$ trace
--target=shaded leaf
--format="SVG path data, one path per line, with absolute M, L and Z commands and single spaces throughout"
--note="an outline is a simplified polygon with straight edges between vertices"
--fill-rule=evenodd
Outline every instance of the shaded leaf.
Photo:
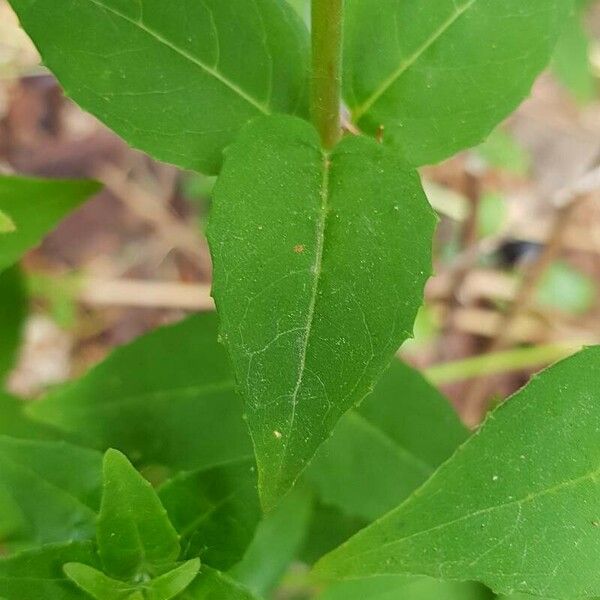
M 83 180 L 78 181 L 31 179 L 3 175 L 0 179 L 0 208 L 12 221 L 16 229 L 12 234 L 0 235 L 0 271 L 16 263 L 26 251 L 38 245 L 47 234 L 70 212 L 76 208 L 88 198 L 99 191 L 100 187 L 97 183 Z
M 257 600 L 257 598 L 246 588 L 225 574 L 203 565 L 200 574 L 195 580 L 181 595 L 181 600 Z
M 46 424 L 35 421 L 25 414 L 26 402 L 1 391 L 0 392 L 0 435 L 8 435 L 13 438 L 29 439 L 34 440 L 57 440 L 65 438 L 61 432 Z
M 154 575 L 163 571 L 165 567 L 175 562 L 180 552 L 179 539 L 156 493 L 148 482 L 137 472 L 124 455 L 115 450 L 110 450 L 105 454 L 103 467 L 104 481 L 102 501 L 96 532 L 99 554 L 107 574 L 120 579 L 127 579 L 143 575 Z
M 14 518 L 4 524 L 0 536 L 3 546 L 12 549 L 71 540 L 81 540 L 93 537 L 95 520 L 100 501 L 101 473 L 101 457 L 98 453 L 60 442 L 21 440 L 0 436 L 0 513 L 5 512 L 3 506 L 8 506 Z
M 297 555 L 307 533 L 312 506 L 312 498 L 305 486 L 297 486 L 289 495 L 285 497 L 277 508 L 265 516 L 259 525 L 253 540 L 242 561 L 230 571 L 231 575 L 254 593 L 260 595 L 267 594 L 272 591 L 280 580 L 289 565 Z
M 339 578 L 353 578 L 389 574 L 423 574 L 448 579 L 472 579 L 481 581 L 499 593 L 521 592 L 563 599 L 599 595 L 600 577 L 596 559 L 600 550 L 600 520 L 598 507 L 600 451 L 598 440 L 600 421 L 596 398 L 600 380 L 600 347 L 592 347 L 559 363 L 536 377 L 522 390 L 491 414 L 480 430 L 421 488 L 402 505 L 357 535 L 321 561 L 317 568 L 323 574 Z
M 0 273 L 0 384 L 4 380 L 16 361 L 21 340 L 21 336 L 27 309 L 27 297 L 20 272 L 14 267 Z
M 0 589 L 3 596 L 8 600 L 47 600 L 89 600 L 89 598 L 67 579 L 62 570 L 64 564 L 73 561 L 84 562 L 91 565 L 98 565 L 98 560 L 91 542 L 75 542 L 67 544 L 47 546 L 20 554 L 10 558 L 0 559 Z
M 120 449 L 139 465 L 163 465 L 176 469 L 196 469 L 213 466 L 252 455 L 252 448 L 242 414 L 241 403 L 235 393 L 228 359 L 221 345 L 217 343 L 217 323 L 215 314 L 193 316 L 176 325 L 160 328 L 115 351 L 104 361 L 81 379 L 53 391 L 45 399 L 30 406 L 29 413 L 35 418 L 80 437 L 82 441 L 104 450 L 110 447 Z
M 292 8 L 280 0 L 203 0 L 182 0 L 176 3 L 153 0 L 130 2 L 119 0 L 55 0 L 51 5 L 30 0 L 11 0 L 11 4 L 42 55 L 44 62 L 55 74 L 70 97 L 113 129 L 129 143 L 159 159 L 187 168 L 197 168 L 214 174 L 219 168 L 224 147 L 230 143 L 245 123 L 256 116 L 278 112 L 306 112 L 308 37 L 306 29 Z
M 200 556 L 203 563 L 225 571 L 240 560 L 253 538 L 256 527 L 261 517 L 261 513 L 256 486 L 256 474 L 253 460 L 247 459 L 242 461 L 204 470 L 181 474 L 164 484 L 158 492 L 161 501 L 168 513 L 170 519 L 179 534 L 183 557 Z
M 323 503 L 341 508 L 348 514 L 372 521 L 393 508 L 429 477 L 437 467 L 453 453 L 457 446 L 467 438 L 467 431 L 446 399 L 415 370 L 399 361 L 394 361 L 378 383 L 373 393 L 360 406 L 343 417 L 331 437 L 320 449 L 306 474 Z
M 288 491 L 342 415 L 369 392 L 399 346 L 410 334 L 431 266 L 431 245 L 435 219 L 421 188 L 418 176 L 385 147 L 363 137 L 345 138 L 330 156 L 323 155 L 315 129 L 304 121 L 290 117 L 272 117 L 254 121 L 242 133 L 237 142 L 229 148 L 222 175 L 216 185 L 209 234 L 215 269 L 213 292 L 219 312 L 223 340 L 229 349 L 240 390 L 244 397 L 259 470 L 259 489 L 263 505 L 269 510 Z
M 384 125 L 384 139 L 400 148 L 411 163 L 418 165 L 437 162 L 464 148 L 480 143 L 528 94 L 534 80 L 550 59 L 562 25 L 571 8 L 571 0 L 503 0 L 442 0 L 426 3 L 397 0 L 348 0 L 346 8 L 344 94 L 355 121 L 363 130 L 373 134 Z

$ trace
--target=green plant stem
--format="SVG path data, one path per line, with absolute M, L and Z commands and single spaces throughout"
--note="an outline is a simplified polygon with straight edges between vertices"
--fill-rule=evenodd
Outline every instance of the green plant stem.
M 312 0 L 312 70 L 311 113 L 313 122 L 319 133 L 323 147 L 327 150 L 332 149 L 341 137 L 341 119 L 340 115 L 341 99 L 342 64 L 343 10 L 344 0 Z
M 563 342 L 528 348 L 519 348 L 487 354 L 471 358 L 434 365 L 424 370 L 424 374 L 429 381 L 437 385 L 452 383 L 478 377 L 510 372 L 549 364 L 567 356 L 580 349 L 585 343 L 569 342 Z

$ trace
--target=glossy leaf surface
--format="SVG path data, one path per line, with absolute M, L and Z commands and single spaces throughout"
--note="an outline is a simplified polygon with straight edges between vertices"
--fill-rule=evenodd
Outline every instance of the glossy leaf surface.
M 383 126 L 385 141 L 397 146 L 412 164 L 419 165 L 438 162 L 464 148 L 478 144 L 527 96 L 534 80 L 549 61 L 562 26 L 570 11 L 571 0 L 442 0 L 427 2 L 396 0 L 347 0 L 346 9 L 344 86 L 346 99 L 356 123 L 366 132 L 375 133 Z
M 340 578 L 350 578 L 386 574 L 424 574 L 447 579 L 469 579 L 481 581 L 499 593 L 519 592 L 565 599 L 599 595 L 600 575 L 596 566 L 600 545 L 598 510 L 600 447 L 598 441 L 600 414 L 597 409 L 597 391 L 600 385 L 600 347 L 591 347 L 561 362 L 537 376 L 521 391 L 492 413 L 480 430 L 421 488 L 403 504 L 323 559 L 317 568 L 324 574 Z
M 66 215 L 99 190 L 99 184 L 89 181 L 44 180 L 2 175 L 0 179 L 0 210 L 11 219 L 14 229 L 4 233 L 0 231 L 0 272 L 17 262 L 26 251 L 38 245 L 42 240 Z
M 197 168 L 210 173 L 216 172 L 220 166 L 223 148 L 231 142 L 244 124 L 256 116 L 280 112 L 306 112 L 308 37 L 306 29 L 293 9 L 280 0 L 203 0 L 182 0 L 166 3 L 162 0 L 55 0 L 51 5 L 30 0 L 10 0 L 23 26 L 38 47 L 45 63 L 57 77 L 70 97 L 113 129 L 129 143 L 159 159 L 187 168 Z
M 239 387 L 244 398 L 259 469 L 259 489 L 264 507 L 271 508 L 287 492 L 343 414 L 363 399 L 387 366 L 398 346 L 411 335 L 414 318 L 422 300 L 423 287 L 431 269 L 431 245 L 435 219 L 422 190 L 418 175 L 397 158 L 396 153 L 371 140 L 359 137 L 345 138 L 331 155 L 324 155 L 315 130 L 309 124 L 291 117 L 273 117 L 252 122 L 228 150 L 226 163 L 216 187 L 209 234 L 215 269 L 213 291 L 219 312 L 222 337 L 230 353 Z

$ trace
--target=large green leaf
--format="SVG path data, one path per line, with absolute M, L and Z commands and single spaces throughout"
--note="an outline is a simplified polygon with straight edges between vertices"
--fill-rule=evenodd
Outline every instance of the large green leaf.
M 101 457 L 97 452 L 72 446 L 64 443 L 21 440 L 0 436 L 0 541 L 4 547 L 11 549 L 56 542 L 93 538 L 95 520 L 100 500 L 101 475 Z M 13 517 L 4 521 L 8 510 Z
M 340 583 L 333 586 L 319 596 L 319 600 L 437 600 L 493 600 L 494 596 L 490 591 L 479 584 L 459 582 L 447 582 L 424 578 L 416 578 L 390 575 Z
M 347 0 L 346 8 L 344 93 L 355 122 L 365 131 L 373 133 L 383 126 L 385 140 L 399 147 L 410 162 L 418 165 L 436 162 L 463 148 L 478 144 L 509 114 L 528 93 L 535 78 L 549 61 L 562 24 L 571 9 L 572 0 L 440 0 L 424 2 L 400 0 Z
M 447 400 L 415 370 L 398 361 L 394 361 L 377 385 L 374 392 L 359 407 L 342 418 L 333 435 L 319 450 L 306 475 L 315 488 L 322 502 L 341 508 L 345 513 L 372 521 L 396 506 L 431 475 L 436 468 L 453 453 L 457 446 L 467 438 L 467 432 Z
M 201 573 L 196 579 L 180 596 L 181 600 L 257 600 L 252 592 L 225 574 L 205 566 L 202 566 Z
M 0 232 L 0 272 L 16 263 L 26 251 L 38 245 L 42 240 L 68 213 L 76 208 L 84 201 L 99 190 L 99 184 L 89 181 L 43 180 L 8 176 L 1 176 L 0 181 L 0 210 L 10 218 L 15 229 L 6 233 Z
M 88 596 L 76 588 L 63 573 L 63 565 L 71 561 L 80 561 L 90 565 L 98 565 L 98 560 L 91 542 L 75 542 L 67 544 L 46 546 L 42 548 L 23 553 L 0 561 L 0 591 L 6 600 L 91 600 Z
M 304 113 L 306 109 L 307 67 L 309 55 L 307 30 L 293 9 L 280 0 L 181 0 L 174 2 L 159 0 L 54 0 L 51 4 L 28 0 L 10 0 L 23 25 L 39 49 L 44 61 L 56 75 L 69 96 L 112 128 L 130 143 L 156 157 L 186 168 L 197 168 L 214 174 L 220 166 L 223 148 L 231 142 L 244 124 L 256 116 L 279 112 Z
M 216 185 L 209 234 L 215 270 L 213 291 L 219 312 L 222 337 L 230 352 L 236 377 L 244 399 L 259 468 L 259 489 L 264 506 L 270 509 L 287 492 L 342 415 L 370 391 L 401 343 L 409 336 L 431 266 L 431 246 L 435 217 L 426 200 L 417 175 L 384 146 L 363 137 L 348 137 L 329 155 L 322 153 L 316 131 L 308 123 L 292 117 L 269 117 L 252 122 L 229 149 L 223 171 Z
M 235 578 L 257 595 L 266 595 L 274 589 L 289 565 L 297 555 L 307 532 L 313 501 L 305 486 L 298 486 L 281 502 L 277 508 L 266 515 L 258 527 L 255 536 L 242 561 L 230 571 Z
M 112 447 L 124 452 L 139 465 L 157 464 L 179 469 L 194 469 L 213 466 L 252 455 L 252 448 L 242 416 L 241 403 L 235 394 L 233 381 L 226 353 L 217 342 L 216 316 L 207 314 L 194 316 L 176 325 L 161 328 L 114 352 L 110 357 L 79 380 L 55 390 L 45 399 L 30 406 L 29 413 L 36 418 L 81 437 L 83 441 L 103 450 Z
M 101 507 L 96 532 L 99 554 L 107 574 L 120 579 L 129 579 L 162 573 L 165 567 L 174 564 L 180 553 L 179 537 L 157 495 L 150 484 L 134 468 L 124 455 L 115 450 L 110 450 L 105 454 L 103 469 L 104 483 Z
M 600 595 L 600 572 L 596 561 L 600 551 L 598 500 L 600 492 L 600 416 L 597 399 L 600 382 L 600 347 L 593 347 L 559 363 L 533 379 L 530 384 L 491 414 L 482 428 L 421 488 L 403 504 L 323 559 L 317 569 L 324 575 L 345 578 L 390 574 L 422 574 L 447 579 L 471 579 L 481 581 L 499 593 L 521 592 L 564 599 Z
M 20 343 L 23 324 L 26 315 L 27 305 L 27 297 L 19 270 L 15 267 L 0 273 L 0 385 L 16 361 L 18 349 Z
M 179 532 L 183 556 L 189 558 L 200 555 L 203 563 L 224 571 L 240 561 L 253 538 L 257 526 L 261 518 L 261 514 L 256 487 L 256 474 L 253 460 L 245 460 L 199 471 L 183 473 L 163 485 L 159 491 L 159 496 L 175 528 Z

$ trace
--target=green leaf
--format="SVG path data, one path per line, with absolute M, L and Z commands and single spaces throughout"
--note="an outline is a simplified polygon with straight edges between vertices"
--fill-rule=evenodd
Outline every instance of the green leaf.
M 100 513 L 96 532 L 99 553 L 107 574 L 123 580 L 144 575 L 154 575 L 162 571 L 177 560 L 180 550 L 179 539 L 156 493 L 148 482 L 137 472 L 124 455 L 115 450 L 108 450 L 104 458 L 104 486 Z
M 527 95 L 535 78 L 548 63 L 563 22 L 568 16 L 572 4 L 571 0 L 503 0 L 440 0 L 428 3 L 400 0 L 347 0 L 346 7 L 344 94 L 354 120 L 362 130 L 373 134 L 383 125 L 385 140 L 400 148 L 411 163 L 418 165 L 437 162 L 464 148 L 480 143 Z
M 399 600 L 431 600 L 435 599 L 446 600 L 493 600 L 494 596 L 490 591 L 478 584 L 462 582 L 448 582 L 435 580 L 427 578 L 414 578 L 403 576 L 384 576 L 340 583 L 326 590 L 319 598 L 319 600 Z
M 173 4 L 159 0 L 55 0 L 51 5 L 30 0 L 11 0 L 11 4 L 42 55 L 44 61 L 57 77 L 70 97 L 113 129 L 129 143 L 159 159 L 184 167 L 215 173 L 220 167 L 223 148 L 229 144 L 243 125 L 256 116 L 282 112 L 305 114 L 309 50 L 307 30 L 294 10 L 281 0 L 203 0 L 181 0 Z
M 64 566 L 64 573 L 82 589 L 97 600 L 122 600 L 139 598 L 141 600 L 170 600 L 185 590 L 196 577 L 200 568 L 200 559 L 193 559 L 184 563 L 170 571 L 154 579 L 137 583 L 127 583 L 109 578 L 101 571 L 80 563 L 69 563 Z
M 62 568 L 65 563 L 75 561 L 97 566 L 98 562 L 93 545 L 89 542 L 75 542 L 67 544 L 47 546 L 5 559 L 0 559 L 0 589 L 3 596 L 8 600 L 90 600 L 87 596 L 77 589 L 64 575 Z
M 536 295 L 537 305 L 572 314 L 583 314 L 594 305 L 598 291 L 595 281 L 582 273 L 567 263 L 559 261 L 550 265 L 539 284 Z
M 16 226 L 10 217 L 0 210 L 0 234 L 5 234 L 12 233 L 16 230 Z
M 4 512 L 4 505 L 8 505 L 15 514 L 13 519 L 3 525 L 0 535 L 2 545 L 11 550 L 36 545 L 73 540 L 80 540 L 93 537 L 96 514 L 100 501 L 100 490 L 101 456 L 94 451 L 80 448 L 61 442 L 49 442 L 21 440 L 0 436 L 0 513 Z
M 261 514 L 256 487 L 256 477 L 254 460 L 246 460 L 204 470 L 181 474 L 164 484 L 158 492 L 161 501 L 168 513 L 170 520 L 180 535 L 183 556 L 187 557 L 200 556 L 203 563 L 224 571 L 240 561 L 253 538 L 257 526 L 261 518 Z
M 374 393 L 363 402 L 360 407 L 344 416 L 334 431 L 332 437 L 323 444 L 306 474 L 322 502 L 340 508 L 348 514 L 372 521 L 393 508 L 429 477 L 437 467 L 453 453 L 457 446 L 467 438 L 467 432 L 446 399 L 414 369 L 395 360 L 376 386 Z
M 497 235 L 501 233 L 507 221 L 508 213 L 508 207 L 505 198 L 498 194 L 494 193 L 486 193 L 481 197 L 477 211 L 477 233 L 481 238 L 485 238 Z
M 181 596 L 181 600 L 257 600 L 257 598 L 246 588 L 226 575 L 220 572 L 203 565 L 200 574 L 190 586 L 185 590 Z
M 253 121 L 229 149 L 222 174 L 216 185 L 209 234 L 215 269 L 213 291 L 221 321 L 221 335 L 229 350 L 239 387 L 244 397 L 259 470 L 259 489 L 264 508 L 270 509 L 288 491 L 342 415 L 369 392 L 399 346 L 410 334 L 431 266 L 431 247 L 435 218 L 421 189 L 419 177 L 388 149 L 365 137 L 346 137 L 330 156 L 322 152 L 316 131 L 307 123 L 291 117 L 272 117 Z
M 447 579 L 471 579 L 481 581 L 499 593 L 520 592 L 566 599 L 600 594 L 600 576 L 596 559 L 600 550 L 600 516 L 598 507 L 600 451 L 598 440 L 600 414 L 597 409 L 597 391 L 600 384 L 600 347 L 593 346 L 559 363 L 536 377 L 522 390 L 490 415 L 483 427 L 421 488 L 403 504 L 323 559 L 317 569 L 324 575 L 345 578 L 390 574 L 421 574 Z
M 84 564 L 78 563 L 66 563 L 63 569 L 66 576 L 78 586 L 82 590 L 97 600 L 123 600 L 129 597 L 136 588 L 135 584 L 115 580 L 110 578 L 100 571 Z
M 47 234 L 70 212 L 76 208 L 88 198 L 99 191 L 100 185 L 90 181 L 78 181 L 29 179 L 3 175 L 0 179 L 0 210 L 10 217 L 16 229 L 13 233 L 0 235 L 0 272 L 14 264 L 30 249 L 38 245 Z
M 29 439 L 34 440 L 57 440 L 65 438 L 61 433 L 50 426 L 38 422 L 30 418 L 25 414 L 26 402 L 1 391 L 0 392 L 0 435 L 8 435 L 13 438 Z
M 590 36 L 585 29 L 584 18 L 581 9 L 576 9 L 567 20 L 561 36 L 560 37 L 553 57 L 552 70 L 557 79 L 568 89 L 576 100 L 583 104 L 591 102 L 597 95 L 597 84 L 589 58 L 591 41 Z
M 527 176 L 531 168 L 531 157 L 526 150 L 509 132 L 502 128 L 496 128 L 489 136 L 486 140 L 475 149 L 477 154 L 490 166 L 523 177 Z
M 85 442 L 103 450 L 113 446 L 124 452 L 139 465 L 163 465 L 177 469 L 189 470 L 209 467 L 250 456 L 252 448 L 242 414 L 241 402 L 236 395 L 227 355 L 217 340 L 217 323 L 215 314 L 193 316 L 176 325 L 158 329 L 115 351 L 110 357 L 79 380 L 55 390 L 45 399 L 30 406 L 29 414 L 39 420 L 78 436 Z
M 0 309 L 0 385 L 16 362 L 24 322 L 27 310 L 27 297 L 20 272 L 14 267 L 0 273 Z
M 312 506 L 312 498 L 305 486 L 299 486 L 285 497 L 277 508 L 266 515 L 259 525 L 254 538 L 242 561 L 230 571 L 233 577 L 257 595 L 266 595 L 274 589 L 289 565 L 297 555 L 307 533 Z

